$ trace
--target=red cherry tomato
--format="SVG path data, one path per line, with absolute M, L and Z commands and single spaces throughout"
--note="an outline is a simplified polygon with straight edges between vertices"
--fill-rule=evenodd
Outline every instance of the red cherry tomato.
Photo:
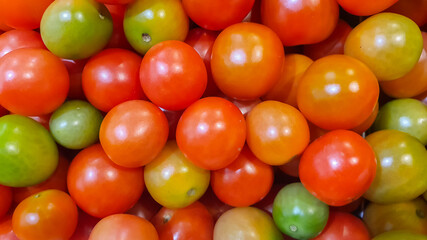
M 1 105 L 10 111 L 17 114 L 33 116 L 47 114 L 52 112 L 64 102 L 69 89 L 69 80 L 68 73 L 66 68 L 59 58 L 48 51 L 43 49 L 27 48 L 22 49 L 18 49 L 0 58 L 0 101 Z
M 105 153 L 100 144 L 95 144 L 81 151 L 74 159 L 70 165 L 67 178 L 67 182 L 69 193 L 80 208 L 87 213 L 95 217 L 101 218 L 112 214 L 125 212 L 129 209 L 137 202 L 141 195 L 144 188 L 143 168 L 124 168 L 117 165 L 112 162 Z
M 374 1 L 366 0 L 360 0 L 356 1 L 352 0 L 337 0 L 338 3 L 343 9 L 351 14 L 359 16 L 366 16 L 375 14 L 380 12 L 391 6 L 399 0 L 378 0 Z
M 409 18 L 414 21 L 417 25 L 421 27 L 427 23 L 427 1 L 423 0 L 401 0 L 399 1 L 398 1 L 393 5 L 389 8 L 384 11 L 387 12 L 392 12 L 403 15 Z
M 95 107 L 102 111 L 107 112 L 117 105 L 130 100 L 144 99 L 144 95 L 141 87 L 139 83 L 139 68 L 141 61 L 141 57 L 130 51 L 122 49 L 106 49 L 93 57 L 88 61 L 84 68 L 82 78 L 82 84 L 84 92 L 89 102 Z
M 185 10 L 189 17 L 198 25 L 206 29 L 211 30 L 221 30 L 233 24 L 241 22 L 250 11 L 252 8 L 255 0 L 187 0 L 183 0 L 182 2 Z
M 140 71 L 140 79 L 141 85 L 147 97 L 155 104 L 167 110 L 180 110 L 184 109 L 200 98 L 206 89 L 207 81 L 207 71 L 202 59 L 196 51 L 189 45 L 179 41 L 172 40 L 159 43 L 154 46 L 147 52 L 142 61 Z
M 161 205 L 154 200 L 151 196 L 148 191 L 144 191 L 141 197 L 138 201 L 131 209 L 126 212 L 129 214 L 131 214 L 145 219 L 151 221 L 151 220 L 161 208 Z
M 69 240 L 88 240 L 94 226 L 101 220 L 99 219 L 89 215 L 83 211 L 80 210 L 78 215 L 78 223 L 76 229 L 76 230 L 72 236 Z
M 123 26 L 124 16 L 126 10 L 126 6 L 122 4 L 128 4 L 126 3 L 119 3 L 123 5 L 113 5 L 107 4 L 105 5 L 108 9 L 112 17 L 113 25 L 113 30 L 112 35 L 108 44 L 105 48 L 119 48 L 132 50 L 131 46 L 127 40 L 125 35 Z M 108 2 L 106 1 L 113 2 L 131 2 L 135 0 L 103 0 L 101 1 Z M 117 4 L 115 3 L 110 3 L 113 4 Z
M 163 207 L 154 217 L 152 221 L 159 235 L 159 240 L 187 240 L 191 239 L 204 240 L 213 240 L 213 231 L 214 225 L 212 217 L 206 207 L 201 202 L 195 202 L 192 204 L 184 208 L 176 209 L 170 209 Z
M 0 240 L 19 240 L 18 238 L 13 231 L 12 224 L 12 215 L 8 215 L 1 219 L 0 220 Z
M 338 21 L 339 9 L 337 2 L 334 0 L 319 0 L 315 1 L 305 0 L 263 0 L 261 3 L 261 10 L 262 22 L 276 32 L 285 46 L 294 46 L 304 44 L 311 44 L 319 42 L 326 39 L 333 31 Z
M 12 51 L 17 49 L 26 48 L 37 48 L 46 49 L 46 48 L 41 38 L 40 34 L 34 31 L 30 30 L 12 30 L 0 35 L 0 58 Z
M 54 0 L 36 0 L 38 1 L 30 0 L 16 0 L 12 1 L 8 0 L 0 0 L 0 15 L 2 19 L 3 23 L 13 28 L 20 29 L 36 29 L 40 27 L 40 22 L 43 14 L 46 9 Z
M 239 154 L 245 142 L 246 132 L 245 120 L 242 114 L 238 108 L 230 102 L 224 99 L 216 97 L 208 97 L 197 101 L 185 110 L 178 123 L 176 135 L 176 140 L 179 147 L 186 157 L 196 165 L 202 168 L 210 170 L 216 170 L 225 167 L 235 160 Z
M 83 89 L 82 84 L 82 73 L 85 66 L 87 62 L 87 59 L 79 60 L 78 60 L 61 59 L 68 71 L 70 82 L 70 88 L 68 94 L 68 98 L 71 99 L 82 100 L 86 100 Z
M 309 145 L 301 157 L 299 168 L 299 174 L 301 181 L 308 191 L 322 201 L 332 206 L 341 206 L 349 203 L 357 199 L 365 193 L 374 179 L 376 171 L 376 163 L 375 154 L 368 142 L 359 135 L 351 131 L 345 130 L 337 130 L 327 133 Z
M 0 219 L 4 217 L 10 208 L 12 204 L 12 190 L 11 188 L 6 186 L 0 185 Z

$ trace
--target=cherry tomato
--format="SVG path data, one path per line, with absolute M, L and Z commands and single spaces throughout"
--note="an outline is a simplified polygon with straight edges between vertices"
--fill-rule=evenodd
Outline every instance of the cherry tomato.
M 331 211 L 329 215 L 328 221 L 326 226 L 318 237 L 313 238 L 313 240 L 371 240 L 369 233 L 364 224 L 360 219 L 348 213 L 340 212 L 335 212 Z
M 233 24 L 241 22 L 250 11 L 255 1 L 256 0 L 235 0 L 231 1 L 227 0 L 183 0 L 183 5 L 185 10 L 188 15 L 195 23 L 203 28 L 210 30 L 221 30 Z
M 327 38 L 333 31 L 338 21 L 339 9 L 337 2 L 333 0 L 320 0 L 316 1 L 302 0 L 263 0 L 261 3 L 261 12 L 262 22 L 276 32 L 285 46 L 294 46 L 304 44 L 311 44 L 319 42 Z
M 141 239 L 158 240 L 159 238 L 155 228 L 149 221 L 139 217 L 127 214 L 115 214 L 104 218 L 96 224 L 90 235 L 89 240 L 132 240 Z
M 117 165 L 112 162 L 105 153 L 100 144 L 95 144 L 81 151 L 74 159 L 71 163 L 68 171 L 67 182 L 69 192 L 73 199 L 80 208 L 87 213 L 95 217 L 101 218 L 112 214 L 125 212 L 129 209 L 137 202 L 141 195 L 144 188 L 143 172 L 142 168 L 124 168 Z
M 260 24 L 252 23 L 238 23 L 227 28 L 219 34 L 213 46 L 212 52 L 211 67 L 214 80 L 219 89 L 228 96 L 234 98 L 244 100 L 252 100 L 260 97 L 265 94 L 276 84 L 280 77 L 281 69 L 284 59 L 284 50 L 279 38 L 272 30 L 267 27 Z
M 19 240 L 18 238 L 13 231 L 12 226 L 12 215 L 8 215 L 0 219 L 0 240 Z
M 169 208 L 182 208 L 188 206 L 199 199 L 206 191 L 209 185 L 210 176 L 210 172 L 196 166 L 187 159 L 178 147 L 175 141 L 169 141 L 158 156 L 152 162 L 145 166 L 144 171 L 144 176 L 147 189 L 152 197 L 163 206 Z
M 364 0 L 357 1 L 347 0 L 337 0 L 338 4 L 346 11 L 354 15 L 361 16 L 366 16 L 375 14 L 380 12 L 391 6 L 399 0 L 378 0 L 374 1 Z
M 12 30 L 0 35 L 0 58 L 12 51 L 17 49 L 26 48 L 39 48 L 44 49 L 46 48 L 41 38 L 40 34 L 34 31 L 30 30 Z
M 87 61 L 86 59 L 81 60 L 77 60 L 61 59 L 68 71 L 70 82 L 70 86 L 68 94 L 68 99 L 86 100 L 86 98 L 83 91 L 82 84 L 82 73 L 85 65 Z
M 377 236 L 371 240 L 399 240 L 403 239 L 418 240 L 427 240 L 427 238 L 425 234 L 418 234 L 408 231 L 390 231 Z
M 373 72 L 380 81 L 384 81 L 393 80 L 402 77 L 409 72 L 415 66 L 419 59 L 423 48 L 423 39 L 419 27 L 410 19 L 401 15 L 390 13 L 381 13 L 370 17 L 358 25 L 351 31 L 346 40 L 344 50 L 345 54 L 358 59 L 367 65 Z
M 156 202 L 151 196 L 148 191 L 144 191 L 142 195 L 136 204 L 130 209 L 126 212 L 126 213 L 134 215 L 145 219 L 151 221 L 151 220 L 158 212 L 161 208 L 161 205 Z
M 391 12 L 403 15 L 409 18 L 414 21 L 417 25 L 421 27 L 427 23 L 427 2 L 423 0 L 403 0 L 398 1 L 389 8 L 384 11 L 387 12 Z
M 179 147 L 186 157 L 196 165 L 204 169 L 213 170 L 224 168 L 235 160 L 239 154 L 245 143 L 246 131 L 245 120 L 242 114 L 238 108 L 230 102 L 224 99 L 216 97 L 208 97 L 197 101 L 185 110 L 178 123 L 176 134 L 176 140 Z
M 237 207 L 243 207 L 252 205 L 264 198 L 272 187 L 274 175 L 272 167 L 258 160 L 249 149 L 245 147 L 235 161 L 223 169 L 212 171 L 212 177 L 211 182 L 212 188 L 216 196 L 222 201 L 229 205 Z
M 317 139 L 307 147 L 301 158 L 299 168 L 299 174 L 301 181 L 310 193 L 329 205 L 336 206 L 342 206 L 351 202 L 357 199 L 365 193 L 373 181 L 376 173 L 376 163 L 375 154 L 368 142 L 359 135 L 351 131 L 345 130 L 336 130 L 328 133 Z
M 35 1 L 31 0 L 18 0 L 16 1 L 0 0 L 0 13 L 3 23 L 13 28 L 20 29 L 36 29 L 40 27 L 40 23 L 42 16 L 46 9 L 54 0 L 39 0 Z
M 2 219 L 6 214 L 9 210 L 12 204 L 12 199 L 13 197 L 11 188 L 6 186 L 0 185 L 0 219 Z
M 172 40 L 184 41 L 187 35 L 189 28 L 189 21 L 180 0 L 136 0 L 127 6 L 123 23 L 125 35 L 132 47 L 141 54 L 145 54 L 152 46 L 163 41 Z
M 18 205 L 13 214 L 12 223 L 14 233 L 22 240 L 38 240 L 43 239 L 48 240 L 65 239 L 69 239 L 76 229 L 78 218 L 78 209 L 70 196 L 62 191 L 56 190 L 45 190 L 29 197 L 24 200 Z
M 139 69 L 142 59 L 140 56 L 130 51 L 122 49 L 106 49 L 91 58 L 85 66 L 82 75 L 82 85 L 85 95 L 90 103 L 101 111 L 107 112 L 117 105 L 130 100 L 144 99 L 145 97 L 139 82 Z
M 61 60 L 46 50 L 42 49 L 28 48 L 13 51 L 0 59 L 0 102 L 5 108 L 14 113 L 24 115 L 41 115 L 51 113 L 63 103 L 67 95 L 69 87 L 69 79 L 67 70 Z
M 100 219 L 94 217 L 89 215 L 86 213 L 80 210 L 78 215 L 78 223 L 76 229 L 76 230 L 70 239 L 71 240 L 88 240 L 91 233 L 94 227 L 100 220 Z
M 213 231 L 214 225 L 212 217 L 204 205 L 199 202 L 195 202 L 186 208 L 174 209 L 162 208 L 154 217 L 152 221 L 158 232 L 160 240 L 187 240 L 194 239 L 201 240 L 212 240 L 213 236 Z
M 290 161 L 296 155 L 301 154 L 308 144 L 310 137 L 307 122 L 302 114 L 296 109 L 290 105 L 275 101 L 265 101 L 255 106 L 247 117 L 247 144 L 256 157 L 265 163 L 272 165 L 282 165 Z
M 105 5 L 109 11 L 112 17 L 113 25 L 113 30 L 112 35 L 108 44 L 106 47 L 109 48 L 119 48 L 132 50 L 131 46 L 127 40 L 125 35 L 123 25 L 124 17 L 126 9 L 126 5 L 123 4 L 119 5 L 115 5 L 105 4 Z M 134 1 L 135 0 L 118 0 L 122 2 L 126 1 L 130 3 Z M 99 1 L 111 1 L 109 2 L 116 1 L 117 3 L 117 0 L 101 0 Z
M 202 96 L 206 88 L 207 82 L 207 72 L 203 60 L 199 55 L 192 47 L 185 43 L 173 40 L 175 41 L 165 41 L 154 46 L 146 53 L 142 61 L 140 69 L 140 83 L 147 97 L 155 104 L 165 109 L 174 111 L 184 109 L 197 100 Z
M 350 129 L 358 126 L 367 119 L 374 109 L 379 97 L 379 87 L 377 79 L 370 69 L 361 62 L 354 58 L 343 55 L 330 55 L 315 61 L 307 70 L 300 81 L 297 94 L 297 100 L 299 109 L 310 122 L 324 129 L 330 130 L 337 129 Z

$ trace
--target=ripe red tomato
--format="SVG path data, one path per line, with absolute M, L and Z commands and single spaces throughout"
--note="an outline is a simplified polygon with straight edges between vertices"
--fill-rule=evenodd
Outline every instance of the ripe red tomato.
M 69 80 L 68 73 L 66 68 L 59 58 L 48 51 L 43 49 L 27 48 L 22 49 L 18 49 L 0 58 L 0 102 L 3 107 L 12 112 L 17 114 L 33 116 L 51 113 L 65 101 L 69 88 Z
M 216 196 L 222 201 L 229 205 L 236 207 L 244 207 L 252 205 L 264 198 L 270 190 L 274 179 L 273 168 L 257 159 L 247 147 L 244 147 L 237 159 L 223 169 L 212 171 L 211 182 L 212 188 Z
M 12 204 L 12 190 L 11 188 L 6 186 L 0 185 L 0 219 L 4 217 L 10 208 Z
M 132 50 L 132 48 L 128 41 L 127 40 L 124 31 L 123 23 L 124 19 L 124 15 L 126 10 L 126 5 L 122 4 L 118 5 L 115 3 L 110 3 L 115 5 L 105 4 L 111 15 L 113 23 L 113 30 L 112 35 L 108 44 L 105 48 L 119 48 Z M 124 2 L 131 2 L 135 0 L 98 0 L 100 1 L 119 2 L 117 1 Z
M 69 240 L 88 240 L 91 232 L 94 227 L 100 220 L 100 219 L 94 217 L 89 215 L 83 211 L 80 210 L 78 215 L 78 223 L 76 229 L 76 230 L 72 236 Z
M 65 239 L 69 239 L 76 229 L 78 218 L 78 210 L 72 198 L 67 194 L 58 190 L 46 190 L 28 197 L 18 205 L 13 214 L 12 221 L 13 230 L 20 240 L 38 240 L 43 239 L 48 240 Z
M 0 0 L 0 14 L 3 23 L 13 28 L 20 29 L 36 29 L 40 27 L 40 22 L 43 14 L 46 9 L 54 0 L 36 0 L 38 1 L 30 0 L 18 0 L 14 1 L 4 0 Z
M 186 0 L 181 1 L 185 10 L 188 15 L 195 23 L 203 28 L 210 30 L 221 30 L 233 24 L 241 22 L 250 11 L 254 4 L 255 0 Z
M 143 168 L 124 168 L 117 165 L 112 162 L 105 153 L 100 144 L 95 144 L 81 151 L 74 159 L 71 163 L 68 171 L 67 182 L 69 193 L 80 208 L 87 213 L 95 217 L 101 218 L 112 214 L 125 212 L 133 206 L 138 200 L 141 195 L 144 188 Z
M 206 207 L 201 202 L 195 202 L 192 204 L 184 208 L 176 209 L 169 209 L 164 207 L 156 214 L 152 220 L 152 222 L 158 232 L 160 240 L 209 240 L 213 240 L 213 233 L 214 223 L 212 217 Z
M 0 35 L 0 58 L 12 51 L 17 49 L 26 48 L 37 48 L 46 49 L 46 48 L 41 38 L 40 34 L 34 31 L 30 30 L 12 30 Z
M 206 89 L 207 81 L 207 73 L 206 68 L 200 56 L 192 47 L 185 43 L 174 40 L 168 40 L 155 45 L 146 53 L 142 61 L 140 71 L 140 79 L 141 85 L 147 97 L 155 104 L 167 110 L 180 110 L 184 109 L 200 98 Z
M 168 138 L 168 120 L 160 109 L 152 103 L 141 100 L 135 100 L 121 103 L 107 113 L 101 125 L 99 136 L 102 147 L 111 160 L 118 165 L 131 168 L 144 166 L 153 160 L 158 155 L 165 145 Z
M 0 240 L 19 240 L 13 231 L 12 224 L 12 215 L 8 215 L 1 219 L 0 220 Z
M 242 114 L 238 108 L 230 102 L 224 99 L 216 97 L 208 97 L 197 101 L 185 110 L 178 123 L 176 135 L 176 140 L 179 147 L 186 157 L 196 165 L 202 168 L 210 170 L 216 170 L 225 167 L 235 160 L 244 146 L 246 135 L 246 129 L 245 120 Z
M 285 46 L 294 46 L 304 44 L 311 44 L 319 42 L 326 39 L 333 31 L 338 21 L 339 9 L 337 2 L 334 0 L 319 0 L 315 1 L 305 0 L 263 0 L 261 3 L 261 12 L 262 22 L 276 32 Z
M 79 60 L 78 60 L 61 59 L 68 71 L 70 82 L 70 86 L 68 94 L 68 98 L 70 99 L 77 100 L 86 100 L 83 89 L 82 84 L 82 73 L 85 66 L 87 62 L 87 59 Z
M 279 79 L 284 58 L 284 50 L 279 38 L 272 30 L 267 27 L 260 24 L 252 23 L 240 23 L 231 26 L 222 31 L 215 41 L 212 51 L 211 67 L 214 80 L 219 89 L 228 96 L 234 98 L 242 100 L 252 100 L 260 97 L 269 91 Z
M 84 68 L 82 76 L 82 84 L 84 92 L 89 102 L 95 107 L 102 111 L 107 112 L 117 105 L 130 100 L 135 100 L 145 98 L 141 87 L 139 83 L 139 68 L 142 58 L 136 54 L 130 51 L 122 49 L 106 49 L 93 57 L 88 61 Z
M 321 234 L 314 238 L 313 240 L 371 240 L 370 235 L 362 220 L 348 213 L 331 211 L 329 215 L 328 222 Z
M 380 12 L 391 6 L 399 0 L 378 0 L 374 1 L 366 0 L 361 0 L 357 1 L 351 0 L 337 0 L 338 3 L 343 9 L 351 14 L 359 16 L 367 16 L 375 14 Z
M 301 181 L 308 191 L 322 201 L 332 206 L 341 206 L 349 203 L 357 199 L 367 191 L 374 179 L 376 171 L 376 163 L 375 154 L 368 142 L 356 133 L 346 130 L 336 130 L 327 133 L 310 144 L 304 152 L 301 158 L 299 168 L 299 175 Z
M 158 235 L 155 228 L 149 221 L 139 217 L 127 214 L 115 214 L 104 218 L 96 224 L 90 235 L 89 240 L 137 240 L 135 239 L 159 240 Z

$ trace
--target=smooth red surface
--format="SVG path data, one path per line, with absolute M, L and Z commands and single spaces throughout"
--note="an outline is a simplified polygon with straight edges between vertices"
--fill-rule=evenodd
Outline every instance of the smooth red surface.
M 37 48 L 46 49 L 44 44 L 39 33 L 31 30 L 11 30 L 0 35 L 0 58 L 12 51 L 17 49 L 26 48 Z
M 0 13 L 3 23 L 13 28 L 20 29 L 36 29 L 40 27 L 40 22 L 43 14 L 46 9 L 54 0 L 36 0 L 38 1 L 30 0 L 12 0 L 14 1 L 6 0 L 0 0 Z
M 427 1 L 423 0 L 402 0 L 398 1 L 389 8 L 383 11 L 386 12 L 392 12 L 400 14 L 405 16 L 409 18 L 414 21 L 417 25 L 421 27 L 426 24 L 427 24 Z
M 356 1 L 352 0 L 337 0 L 338 3 L 343 9 L 351 14 L 359 16 L 366 16 L 375 14 L 380 12 L 391 6 L 399 0 L 377 0 L 373 1 L 369 0 L 360 0 Z

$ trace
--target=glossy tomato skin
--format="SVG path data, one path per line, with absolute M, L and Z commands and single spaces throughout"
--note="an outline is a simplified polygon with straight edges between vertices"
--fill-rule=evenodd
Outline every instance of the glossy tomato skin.
M 376 174 L 376 163 L 375 154 L 368 142 L 359 135 L 351 131 L 345 130 L 337 130 L 327 133 L 309 145 L 301 157 L 299 168 L 299 175 L 302 182 L 309 192 L 327 204 L 333 206 L 342 206 L 351 202 L 357 199 L 365 193 L 373 181 Z
M 142 193 L 144 186 L 143 172 L 142 168 L 124 168 L 117 165 L 112 162 L 105 153 L 100 144 L 95 144 L 81 151 L 73 160 L 70 165 L 67 177 L 67 183 L 69 192 L 73 199 L 80 208 L 87 213 L 95 217 L 101 218 L 112 214 L 125 212 L 133 206 L 138 200 Z
M 5 56 L 0 59 L 0 101 L 3 107 L 14 113 L 24 115 L 30 115 L 30 116 L 47 114 L 52 112 L 63 103 L 67 95 L 69 88 L 69 79 L 67 70 L 61 60 L 48 51 L 43 49 L 29 48 L 18 49 Z
M 76 229 L 78 218 L 78 209 L 70 196 L 62 191 L 56 190 L 46 190 L 31 196 L 27 198 L 18 205 L 13 214 L 12 221 L 13 230 L 20 240 L 33 240 L 44 239 L 48 240 L 65 239 L 69 239 Z
M 218 220 L 214 228 L 214 240 L 282 240 L 283 236 L 282 235 L 275 225 L 272 219 L 268 214 L 261 210 L 253 207 L 245 207 L 241 208 L 233 208 L 224 213 Z
M 39 0 L 41 1 L 23 0 L 13 1 L 13 2 L 6 0 L 0 0 L 0 13 L 3 23 L 13 28 L 20 29 L 36 29 L 40 27 L 40 22 L 43 14 L 46 9 L 54 0 Z
M 381 13 L 370 17 L 354 28 L 347 37 L 344 48 L 344 54 L 358 59 L 368 66 L 380 81 L 387 81 L 396 79 L 402 77 L 410 71 L 418 61 L 422 52 L 423 46 L 423 39 L 419 27 L 410 19 L 398 14 L 392 13 Z
M 391 12 L 403 15 L 409 18 L 414 21 L 417 25 L 421 27 L 427 23 L 427 14 L 425 14 L 427 11 L 427 2 L 422 0 L 407 0 L 405 1 L 398 1 L 389 8 L 384 11 L 387 12 Z
M 265 0 L 261 2 L 261 12 L 262 22 L 276 32 L 285 46 L 293 46 L 305 44 L 311 44 L 319 42 L 327 38 L 333 31 L 338 21 L 339 9 L 336 1 L 330 0 L 311 1 L 307 0 Z
M 276 101 L 264 101 L 253 108 L 247 117 L 247 144 L 256 157 L 260 160 L 270 165 L 282 165 L 291 160 L 296 155 L 302 153 L 309 142 L 310 138 L 309 128 L 307 122 L 302 114 L 295 108 L 287 104 Z
M 121 166 L 134 168 L 144 166 L 153 160 L 160 152 L 166 143 L 169 131 L 168 125 L 168 121 L 164 114 L 158 107 L 151 103 L 143 100 L 133 100 L 118 105 L 108 112 L 102 123 L 99 136 L 101 144 L 106 153 L 112 161 Z
M 30 30 L 12 30 L 0 35 L 0 58 L 12 51 L 17 49 L 24 48 L 39 48 L 44 49 L 46 48 L 41 38 L 40 34 L 34 31 Z
M 158 235 L 155 228 L 149 221 L 139 217 L 127 214 L 115 214 L 104 218 L 96 224 L 90 235 L 89 240 L 129 240 L 140 239 L 159 240 Z
M 168 208 L 182 208 L 188 206 L 199 199 L 206 191 L 209 185 L 210 177 L 210 172 L 204 169 L 195 166 L 192 162 L 187 159 L 178 147 L 175 141 L 169 141 L 165 146 L 157 157 L 152 162 L 145 166 L 144 171 L 144 176 L 147 189 L 152 197 L 161 205 Z
M 214 223 L 212 217 L 209 212 L 203 204 L 199 202 L 194 202 L 192 205 L 179 209 L 174 209 L 162 208 L 154 217 L 152 221 L 158 232 L 160 240 L 168 240 L 172 239 L 177 240 L 213 240 L 213 233 Z
M 427 159 L 427 152 L 424 146 L 418 140 L 406 133 L 395 130 L 381 130 L 368 135 L 366 139 L 375 151 L 378 163 L 377 166 L 377 173 L 373 182 L 369 189 L 364 195 L 365 198 L 373 202 L 383 204 L 400 202 L 414 199 L 424 193 L 427 189 L 427 179 L 425 176 L 427 165 L 425 159 Z
M 34 185 L 43 182 L 53 174 L 58 163 L 58 149 L 53 139 L 48 131 L 40 124 L 30 118 L 18 115 L 7 115 L 0 118 L 0 184 L 15 187 L 24 187 Z
M 7 215 L 1 219 L 0 220 L 0 240 L 19 240 L 13 231 L 12 224 L 12 215 Z
M 367 0 L 358 1 L 346 0 L 337 0 L 338 4 L 346 11 L 354 15 L 361 16 L 366 16 L 375 14 L 380 12 L 391 6 L 399 0 L 379 0 L 374 2 Z
M 144 99 L 145 97 L 139 82 L 139 69 L 142 59 L 140 56 L 128 50 L 122 49 L 106 49 L 92 57 L 85 65 L 82 75 L 82 86 L 86 97 L 91 104 L 103 112 L 107 112 L 117 105 L 130 100 Z
M 274 179 L 273 168 L 269 165 L 265 164 L 255 157 L 248 147 L 244 147 L 239 156 L 229 165 L 223 169 L 212 171 L 211 185 L 214 192 L 219 199 L 229 205 L 236 207 L 244 207 L 252 205 L 264 198 L 270 190 Z
M 349 213 L 331 211 L 328 220 L 327 224 L 321 233 L 321 234 L 314 238 L 313 240 L 371 240 L 370 235 L 366 227 L 362 221 L 358 218 Z
M 0 185 L 0 219 L 2 219 L 6 214 L 10 208 L 12 204 L 12 200 L 13 196 L 12 192 L 12 188 L 6 186 Z
M 151 48 L 145 55 L 141 63 L 140 72 L 140 83 L 147 97 L 158 106 L 168 110 L 183 110 L 202 96 L 206 88 L 207 82 L 207 73 L 206 68 L 202 59 L 196 51 L 192 47 L 185 43 L 173 40 L 169 40 L 158 44 Z
M 256 0 L 235 0 L 231 1 L 227 0 L 183 0 L 183 5 L 185 10 L 188 15 L 195 23 L 203 28 L 210 30 L 221 30 L 233 24 L 241 22 L 250 11 L 255 1 Z
M 113 5 L 109 4 L 105 4 L 111 15 L 113 23 L 113 30 L 112 35 L 108 44 L 105 48 L 119 48 L 132 50 L 131 46 L 127 40 L 124 31 L 123 22 L 126 9 L 126 5 L 122 4 L 117 4 Z M 132 2 L 135 0 L 122 0 L 125 1 Z
M 154 45 L 163 41 L 172 40 L 184 41 L 187 35 L 189 28 L 189 20 L 183 8 L 181 1 L 177 0 L 136 0 L 127 6 L 123 24 L 126 37 L 133 48 L 140 54 L 144 54 Z
M 227 28 L 219 34 L 213 46 L 212 52 L 211 67 L 214 80 L 219 89 L 225 94 L 230 97 L 242 100 L 252 100 L 260 97 L 273 87 L 279 79 L 284 58 L 284 50 L 277 35 L 269 28 L 260 24 L 252 23 L 238 23 Z
M 239 109 L 229 101 L 216 97 L 208 97 L 197 101 L 185 110 L 178 123 L 176 135 L 176 140 L 179 147 L 186 157 L 196 165 L 205 169 L 214 170 L 224 168 L 235 160 L 244 146 L 246 135 L 246 129 L 245 120 Z
M 379 85 L 375 76 L 369 68 L 361 62 L 354 58 L 343 55 L 330 55 L 315 61 L 307 70 L 304 74 L 298 86 L 297 99 L 299 109 L 310 122 L 324 129 L 330 130 L 337 129 L 350 129 L 356 127 L 369 117 L 374 109 L 379 97 Z
M 93 0 L 63 0 L 59 1 L 54 1 L 46 10 L 41 21 L 40 31 L 43 40 L 47 48 L 53 53 L 61 58 L 70 59 L 82 59 L 90 57 L 105 47 L 108 43 L 113 31 L 113 25 L 111 15 L 108 10 L 104 5 Z

